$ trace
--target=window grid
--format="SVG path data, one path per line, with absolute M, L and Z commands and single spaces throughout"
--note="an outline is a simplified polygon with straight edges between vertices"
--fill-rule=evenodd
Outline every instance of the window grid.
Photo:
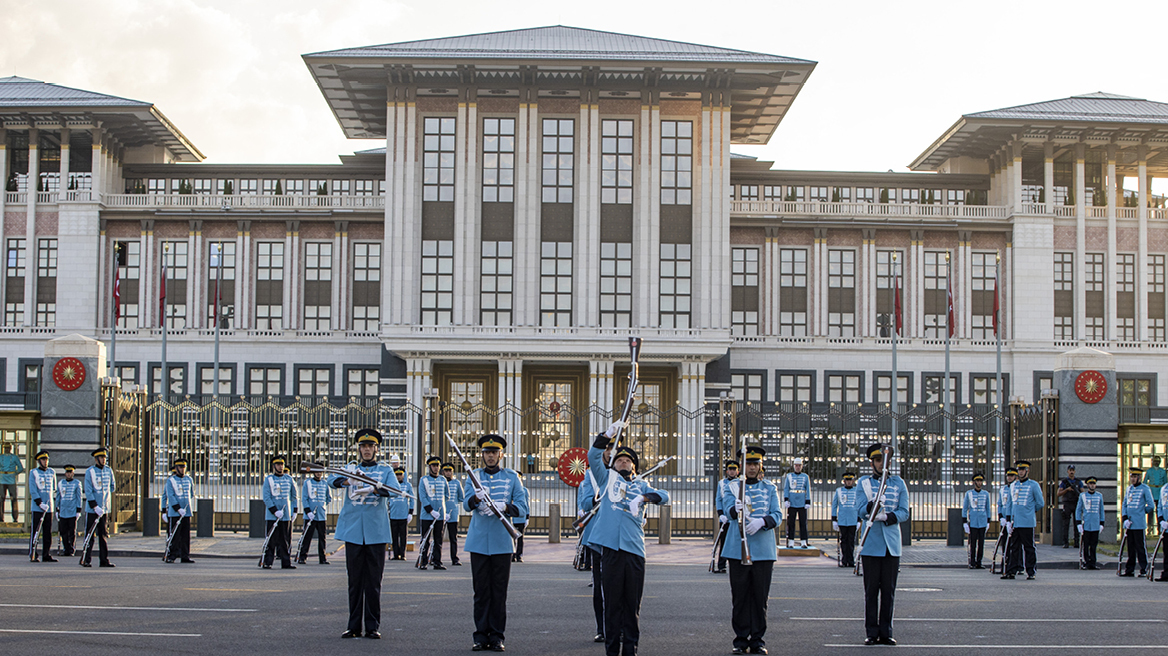
M 890 396 L 891 374 L 876 375 L 877 397 L 876 401 L 879 403 L 891 403 L 891 397 Z M 909 403 L 909 396 L 910 380 L 908 376 L 898 374 L 897 379 L 898 383 L 897 388 L 897 403 Z
M 422 240 L 422 289 L 421 298 L 422 324 L 435 326 L 440 325 L 450 325 L 452 321 L 453 291 L 453 240 Z
M 759 256 L 759 248 L 732 248 L 731 270 L 732 292 L 731 322 L 732 335 L 749 336 L 758 336 Z
M 545 118 L 542 122 L 542 203 L 573 203 L 574 167 L 574 119 L 553 119 Z
M 483 125 L 482 202 L 514 202 L 515 118 L 484 118 Z
M 923 391 L 924 395 L 923 402 L 940 404 L 944 403 L 943 398 L 944 392 L 943 388 L 944 384 L 944 375 L 930 375 L 924 377 L 924 384 Z M 951 373 L 948 393 L 951 405 L 958 402 L 957 393 L 959 376 Z
M 632 253 L 632 244 L 627 242 L 602 242 L 600 258 L 600 302 L 601 326 L 607 328 L 627 328 L 631 326 Z
M 925 295 L 934 297 L 926 300 L 924 318 L 925 337 L 933 339 L 945 339 L 946 333 L 947 317 L 945 295 L 948 264 L 945 251 L 925 251 L 924 256 L 924 273 Z M 929 313 L 928 309 L 936 310 Z
M 354 368 L 348 370 L 346 384 L 347 397 L 379 397 L 380 372 L 379 368 Z
M 660 244 L 660 275 L 659 322 L 661 328 L 674 329 L 690 329 L 691 261 L 691 244 Z
M 189 242 L 176 240 L 163 242 L 162 256 L 166 267 L 166 278 L 167 292 L 165 309 L 166 313 L 166 324 L 168 329 L 181 330 L 186 328 L 187 309 L 185 289 L 188 277 L 189 257 Z
M 785 290 L 799 291 L 805 294 L 807 285 L 807 249 L 780 249 L 780 296 Z M 798 311 L 787 309 L 781 298 L 780 303 L 780 335 L 787 336 L 807 336 L 807 315 L 805 307 Z
M 378 330 L 380 322 L 380 284 L 382 244 L 377 243 L 359 242 L 354 244 L 354 272 L 353 315 L 352 330 L 368 332 Z M 372 294 L 362 294 L 362 287 L 368 283 L 376 284 Z
M 763 374 L 747 373 L 732 373 L 732 379 L 731 383 L 732 391 L 736 399 L 746 401 L 757 403 L 763 402 Z
M 1162 342 L 1166 340 L 1165 327 L 1165 255 L 1159 254 L 1150 254 L 1148 258 L 1147 280 L 1148 306 L 1149 310 L 1148 339 L 1154 341 Z
M 759 185 L 741 185 L 739 188 L 739 200 L 752 201 L 759 200 Z
M 634 121 L 630 119 L 607 119 L 602 121 L 601 150 L 601 202 L 605 204 L 632 204 L 633 173 Z
M 971 256 L 971 289 L 974 294 L 980 294 L 982 298 L 981 303 L 975 303 L 971 315 L 971 335 L 973 339 L 982 340 L 991 340 L 995 339 L 993 328 L 993 297 L 995 285 L 995 276 L 997 268 L 997 254 L 988 252 L 973 252 Z M 1005 305 L 999 301 L 1000 307 Z
M 778 402 L 811 402 L 813 397 L 812 375 L 808 374 L 780 374 L 779 379 Z
M 282 287 L 284 264 L 284 242 L 258 242 L 256 265 L 257 294 L 255 310 L 256 328 L 260 330 L 282 330 Z M 270 288 L 264 291 L 261 287 Z
M 216 314 L 215 309 L 216 297 L 216 282 L 221 270 L 223 283 L 235 280 L 236 244 L 233 240 L 228 242 L 208 242 L 208 280 L 207 293 L 207 325 L 213 328 Z M 229 320 L 234 307 L 234 301 L 233 286 L 228 286 L 226 290 L 222 284 L 219 289 L 220 317 L 221 327 L 229 327 L 230 323 L 223 323 Z M 220 252 L 222 256 L 222 267 L 219 266 Z
M 321 397 L 331 395 L 331 368 L 323 367 L 302 367 L 297 370 L 297 394 L 301 396 L 312 396 Z
M 374 181 L 369 179 L 360 179 L 354 181 L 354 187 L 353 194 L 356 196 L 374 196 Z
M 692 205 L 692 121 L 661 121 L 661 205 Z
M 255 396 L 277 396 L 282 394 L 281 376 L 282 370 L 277 367 L 253 367 L 248 369 L 248 394 Z
M 480 306 L 480 323 L 484 326 L 508 326 L 512 325 L 513 277 L 513 241 L 484 241 L 481 245 Z
M 861 403 L 861 375 L 828 375 L 828 401 L 840 403 Z
M 829 263 L 828 278 L 829 287 L 828 312 L 828 335 L 836 337 L 855 337 L 855 302 L 854 298 L 855 282 L 855 250 L 829 249 Z
M 221 366 L 219 369 L 219 388 L 217 392 L 214 387 L 214 367 L 201 367 L 199 370 L 199 393 L 205 395 L 214 395 L 225 396 L 231 394 L 233 380 L 234 368 Z
M 24 278 L 26 274 L 26 240 L 22 238 L 9 238 L 7 242 L 6 275 L 7 280 L 4 326 L 18 326 L 23 323 L 25 310 L 24 295 Z
M 541 327 L 567 327 L 571 326 L 572 302 L 572 242 L 541 242 L 541 264 L 540 297 Z
M 56 238 L 42 238 L 38 240 L 37 292 L 36 326 L 50 327 L 55 326 L 58 241 Z
M 997 381 L 996 377 L 973 377 L 972 391 L 973 403 L 980 404 L 998 404 Z
M 1085 311 L 1086 316 L 1083 334 L 1084 339 L 1092 341 L 1101 341 L 1106 339 L 1106 329 L 1104 323 L 1105 301 L 1105 253 L 1085 253 L 1085 272 L 1084 288 L 1087 296 Z
M 808 199 L 811 201 L 826 202 L 830 200 L 829 189 L 827 186 L 810 186 Z
M 438 201 L 445 202 L 454 200 L 455 160 L 455 140 L 456 122 L 454 118 L 445 118 L 429 117 L 424 119 L 423 154 L 423 200 L 429 202 Z

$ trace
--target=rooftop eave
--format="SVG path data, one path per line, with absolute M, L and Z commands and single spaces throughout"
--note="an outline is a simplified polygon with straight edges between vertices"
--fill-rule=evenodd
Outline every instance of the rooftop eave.
M 920 170 L 936 170 L 940 164 L 931 168 L 926 167 L 925 162 L 947 141 L 953 136 L 959 132 L 968 124 L 965 115 L 958 120 L 950 128 L 937 139 L 910 164 L 908 168 L 915 171 Z

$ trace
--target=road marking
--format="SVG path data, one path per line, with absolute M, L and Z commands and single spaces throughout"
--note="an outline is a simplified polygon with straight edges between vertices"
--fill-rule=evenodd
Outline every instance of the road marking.
M 915 645 L 907 645 L 903 643 L 898 643 L 898 649 L 912 648 L 929 649 L 962 649 L 977 650 L 1000 649 L 1020 650 L 1035 649 L 1118 650 L 1163 650 L 1168 649 L 1168 645 L 998 645 L 981 643 L 981 644 L 958 645 L 950 644 Z M 851 643 L 847 644 L 824 644 L 824 647 L 835 648 L 863 648 L 867 645 Z
M 256 609 L 205 608 L 146 607 L 104 606 L 78 605 L 19 604 L 0 603 L 0 607 L 23 608 L 44 608 L 67 609 L 108 610 L 131 610 L 154 611 L 213 612 L 257 612 Z
M 88 589 L 95 587 L 93 586 L 82 586 L 60 585 L 50 585 L 28 584 L 0 584 L 0 587 L 26 587 L 49 588 L 65 588 Z
M 895 618 L 894 622 L 994 622 L 1017 623 L 1164 623 L 1168 621 L 1163 619 L 1067 619 L 1063 618 L 1053 619 L 1028 618 L 1022 619 L 965 618 Z M 792 617 L 788 620 L 797 621 L 864 621 L 864 618 L 830 618 L 808 617 Z
M 185 590 L 192 591 L 218 591 L 241 592 L 285 592 L 284 590 L 264 589 L 245 589 L 223 588 L 185 588 Z
M 437 596 L 451 596 L 455 593 L 439 592 L 410 592 L 397 591 L 393 592 L 384 592 L 381 594 L 396 595 L 414 595 Z
M 55 630 L 8 629 L 0 629 L 0 632 L 9 633 L 54 634 L 95 635 L 133 636 L 138 637 L 201 637 L 203 634 L 169 633 L 116 632 L 98 631 Z

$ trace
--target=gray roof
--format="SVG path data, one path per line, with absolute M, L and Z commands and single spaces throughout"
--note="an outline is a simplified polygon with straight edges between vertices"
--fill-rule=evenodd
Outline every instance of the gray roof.
M 1168 103 L 1162 103 L 1139 98 L 1101 92 L 1095 92 L 1054 100 L 969 114 L 965 118 L 982 119 L 1010 119 L 1056 121 L 1079 121 L 1139 123 L 1168 123 Z
M 77 89 L 15 76 L 0 78 L 0 107 L 36 107 L 40 106 L 99 107 L 122 106 L 150 107 L 151 103 L 144 102 Z
M 358 58 L 513 59 L 686 61 L 734 63 L 813 63 L 805 60 L 766 54 L 566 26 L 543 27 L 394 43 L 313 53 L 305 56 L 352 57 Z

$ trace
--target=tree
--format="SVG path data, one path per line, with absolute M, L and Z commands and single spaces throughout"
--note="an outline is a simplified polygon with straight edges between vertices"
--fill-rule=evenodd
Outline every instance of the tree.
M 880 203 L 889 203 L 889 192 L 888 188 L 881 188 L 879 200 Z
M 234 191 L 233 190 L 233 180 L 226 180 L 224 184 L 224 195 L 233 195 Z
M 280 180 L 277 180 L 274 192 L 275 195 L 283 195 L 282 185 Z

